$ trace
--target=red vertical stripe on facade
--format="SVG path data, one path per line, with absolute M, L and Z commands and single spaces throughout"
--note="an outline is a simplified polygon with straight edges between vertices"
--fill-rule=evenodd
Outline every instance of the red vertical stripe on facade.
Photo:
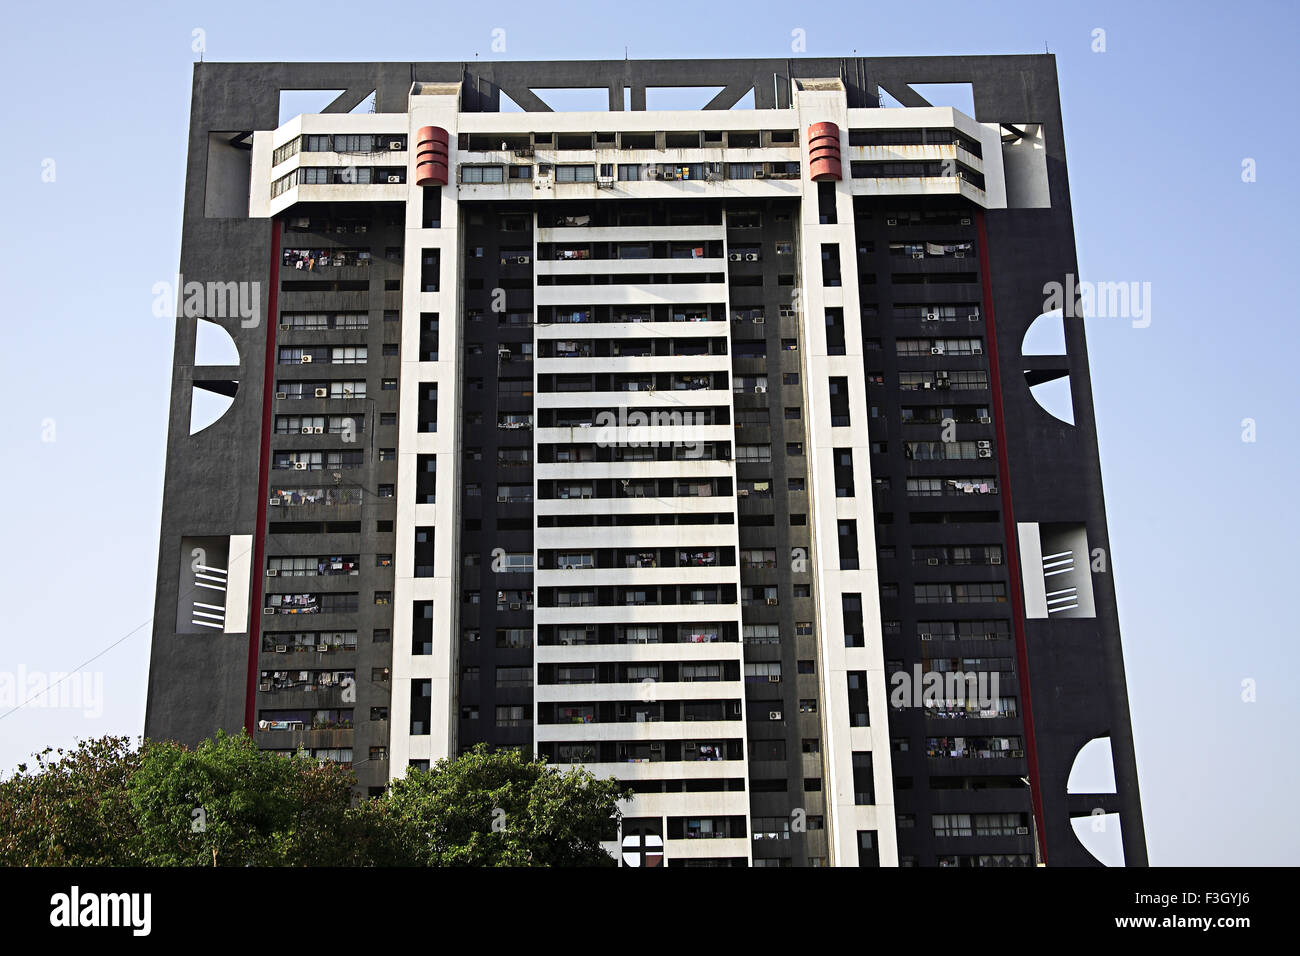
M 984 211 L 977 212 L 977 227 L 985 316 L 985 324 L 998 466 L 1002 481 L 1001 489 L 1004 529 L 1007 542 L 1007 563 L 1017 651 L 1017 663 L 1032 804 L 1041 861 L 1047 863 L 1047 852 L 1029 680 L 1022 583 L 1019 561 L 1018 538 L 1012 504 L 1012 499 L 991 283 L 991 274 Z
M 274 351 L 278 304 L 278 280 L 280 265 L 280 228 L 278 219 L 272 217 L 271 254 L 267 303 L 263 404 L 258 481 L 258 494 L 251 569 L 249 635 L 244 722 L 244 732 L 251 736 L 255 726 L 255 708 L 262 613 L 264 577 L 263 573 L 267 508 L 268 503 L 275 365 Z

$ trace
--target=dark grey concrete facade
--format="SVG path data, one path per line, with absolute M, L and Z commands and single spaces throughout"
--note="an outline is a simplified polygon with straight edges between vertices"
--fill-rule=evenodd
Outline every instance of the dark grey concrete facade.
M 906 530 L 906 514 L 939 509 L 907 502 L 899 483 L 916 473 L 893 455 L 905 439 L 898 410 L 915 402 L 890 383 L 903 365 L 890 359 L 894 339 L 928 331 L 893 318 L 893 307 L 917 300 L 895 292 L 888 240 L 929 236 L 886 229 L 889 209 L 958 208 L 954 203 L 861 201 L 858 237 L 875 251 L 860 255 L 859 269 L 879 278 L 863 292 L 863 336 L 880 341 L 885 383 L 879 403 L 886 413 L 871 432 L 892 449 L 875 474 L 894 478 L 893 492 L 876 498 L 878 544 L 896 547 L 899 573 L 880 575 L 901 587 L 953 577 L 907 566 L 904 550 L 918 545 L 998 543 L 1009 554 L 1018 546 L 1004 531 L 1011 521 L 1082 524 L 1090 547 L 1104 550 L 1106 570 L 1092 574 L 1095 618 L 1027 619 L 1011 605 L 992 615 L 1008 624 L 1007 638 L 958 648 L 955 654 L 1017 658 L 1013 679 L 1028 699 L 1019 718 L 998 732 L 1027 737 L 1032 719 L 1033 755 L 1001 775 L 1032 775 L 1043 829 L 1040 845 L 1051 865 L 1093 865 L 1073 833 L 1071 819 L 1100 809 L 1121 814 L 1126 863 L 1145 866 L 1146 853 L 1082 321 L 1066 321 L 1066 355 L 1021 359 L 1023 334 L 1043 310 L 1043 286 L 1078 272 L 1055 60 L 1048 56 L 520 62 L 200 64 L 195 69 L 180 268 L 186 283 L 257 283 L 261 291 L 258 319 L 203 315 L 229 332 L 240 354 L 237 368 L 195 367 L 196 317 L 178 317 L 145 735 L 191 743 L 290 705 L 262 691 L 249 703 L 250 633 L 177 633 L 178 605 L 186 599 L 185 540 L 249 535 L 265 556 L 359 554 L 359 572 L 309 589 L 358 594 L 356 611 L 315 615 L 314 629 L 356 632 L 356 650 L 344 664 L 335 654 L 298 654 L 289 666 L 265 635 L 285 630 L 279 615 L 262 616 L 264 593 L 289 593 L 291 582 L 263 577 L 265 562 L 252 568 L 249 620 L 261 629 L 251 664 L 254 672 L 330 668 L 354 671 L 353 726 L 295 734 L 293 746 L 351 748 L 363 790 L 385 783 L 388 690 L 381 672 L 392 662 L 383 634 L 392 629 L 392 609 L 380 599 L 393 577 L 376 557 L 393 552 L 392 505 L 379 491 L 397 481 L 381 416 L 396 413 L 398 362 L 382 348 L 397 341 L 400 296 L 389 283 L 401 275 L 400 211 L 372 207 L 365 239 L 236 215 L 211 202 L 211 136 L 276 128 L 280 90 L 344 89 L 325 112 L 345 113 L 374 92 L 377 113 L 403 113 L 412 82 L 461 82 L 464 112 L 494 112 L 503 93 L 528 111 L 548 109 L 532 89 L 608 87 L 610 111 L 644 110 L 649 86 L 723 86 L 707 109 L 727 109 L 752 90 L 756 108 L 788 108 L 791 78 L 840 78 L 852 109 L 876 106 L 881 89 L 904 106 L 928 105 L 907 84 L 970 82 L 978 121 L 1043 126 L 1051 207 L 993 209 L 981 214 L 987 240 L 967 268 L 975 278 L 934 301 L 981 303 L 983 333 L 999 362 L 998 426 L 984 430 L 1006 454 L 994 472 L 1007 493 L 986 508 L 997 520 L 944 535 Z M 305 344 L 367 344 L 371 360 L 356 373 L 367 380 L 362 468 L 347 472 L 341 484 L 362 489 L 361 505 L 327 513 L 287 515 L 266 507 L 264 449 L 332 447 L 325 439 L 264 433 L 269 414 L 266 381 L 313 380 L 310 367 L 266 370 L 279 348 Z M 897 809 L 915 816 L 915 830 L 899 834 L 900 852 L 924 867 L 957 850 L 929 832 L 930 813 L 1035 812 L 1030 798 L 972 785 L 931 789 L 925 779 L 975 776 L 936 768 L 918 755 L 928 735 L 956 732 L 909 714 L 890 729 L 913 740 L 914 757 L 895 761 L 895 777 L 909 777 Z M 765 372 L 773 385 L 764 396 L 736 396 L 736 410 L 768 408 L 770 425 L 737 424 L 737 442 L 798 443 L 805 423 L 785 419 L 784 408 L 798 405 L 799 388 L 779 386 L 787 358 L 780 343 L 800 337 L 799 320 L 779 315 L 788 297 L 776 256 L 764 256 L 758 286 L 733 285 L 732 304 L 766 309 L 765 341 L 766 359 L 735 357 L 733 375 Z M 806 534 L 779 519 L 811 509 L 787 479 L 807 477 L 806 462 L 774 454 L 772 466 L 738 466 L 738 479 L 770 479 L 772 499 L 745 498 L 739 507 L 741 548 L 772 548 L 780 555 L 809 544 Z M 803 792 L 803 741 L 818 737 L 814 720 L 784 724 L 784 761 L 766 761 L 753 747 L 775 736 L 768 727 L 749 727 L 751 778 L 787 776 L 787 788 L 751 791 L 751 815 L 782 818 L 798 807 L 816 809 L 816 795 Z M 398 250 L 349 280 L 365 288 L 296 288 L 304 279 L 272 253 L 293 246 Z M 515 526 L 485 534 L 500 519 L 531 519 L 531 509 L 462 500 L 461 550 L 482 554 L 503 541 L 526 548 L 532 534 Z M 528 614 L 464 605 L 461 630 L 478 629 L 480 673 L 532 660 L 527 651 L 493 644 L 494 629 L 526 624 Z M 882 601 L 887 658 L 907 665 L 929 659 L 914 626 L 936 615 L 902 601 Z M 1117 793 L 1066 795 L 1066 781 L 1080 747 L 1097 736 L 1110 738 Z M 792 588 L 807 581 L 791 571 L 746 570 L 741 583 L 780 587 L 780 606 L 745 612 L 745 621 L 779 621 L 784 634 L 814 614 Z M 283 312 L 365 311 L 366 330 L 309 335 L 278 329 Z M 189 435 L 190 396 L 194 385 L 227 391 L 237 382 L 232 408 L 209 428 Z M 1046 417 L 1028 384 L 1064 373 L 1070 375 L 1075 425 Z M 814 681 L 749 689 L 751 709 L 798 712 L 798 700 L 817 695 Z M 488 390 L 440 398 L 468 437 L 471 415 L 532 408 L 521 400 L 498 407 Z M 818 654 L 811 636 L 778 646 L 746 648 L 746 661 L 779 657 L 789 675 Z M 495 382 L 497 350 L 518 336 L 496 327 L 475 336 L 484 357 L 467 361 L 466 374 Z M 487 713 L 498 704 L 530 701 L 526 691 L 461 686 L 462 701 Z M 527 731 L 484 732 L 462 721 L 459 743 L 527 744 Z M 765 206 L 760 244 L 799 240 L 796 228 L 778 223 L 775 202 Z M 1029 836 L 962 848 L 961 855 L 1034 853 Z M 465 469 L 462 479 L 492 487 L 497 435 L 482 445 L 482 465 Z M 488 223 L 465 227 L 465 242 L 494 250 L 506 242 Z M 800 833 L 788 853 L 799 863 L 821 855 L 816 835 Z M 1006 565 L 967 578 L 1004 582 L 1013 595 L 1021 585 Z M 947 227 L 946 237 L 980 243 L 977 215 L 968 225 Z M 342 707 L 344 699 L 336 688 L 310 701 L 313 708 Z M 486 271 L 481 288 L 525 279 Z M 479 586 L 482 568 L 465 568 L 462 592 Z M 300 215 L 331 222 L 340 210 L 300 209 Z M 316 412 L 346 414 L 355 407 L 326 403 Z M 260 745 L 286 746 L 259 733 Z M 990 355 L 968 367 L 989 369 Z

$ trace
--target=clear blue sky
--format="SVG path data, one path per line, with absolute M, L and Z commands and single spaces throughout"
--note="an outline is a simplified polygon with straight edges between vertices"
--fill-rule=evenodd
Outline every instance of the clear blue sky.
M 149 619 L 152 609 L 173 332 L 171 322 L 151 315 L 152 286 L 176 271 L 195 27 L 205 30 L 208 60 L 414 60 L 618 58 L 705 57 L 791 56 L 791 30 L 804 29 L 809 56 L 1054 52 L 1058 59 L 1082 278 L 1152 283 L 1151 327 L 1098 319 L 1088 331 L 1112 544 L 1151 858 L 1155 864 L 1296 864 L 1300 841 L 1290 798 L 1300 784 L 1296 758 L 1297 694 L 1284 682 L 1296 663 L 1297 626 L 1285 605 L 1297 521 L 1290 482 L 1300 473 L 1295 405 L 1297 174 L 1297 12 L 1291 3 L 1156 3 L 928 2 L 924 4 L 654 3 L 341 4 L 319 0 L 291 11 L 262 3 L 182 4 L 20 4 L 7 8 L 0 45 L 7 147 L 0 155 L 6 237 L 0 267 L 6 299 L 0 481 L 9 516 L 0 561 L 1 671 L 71 671 Z M 0 768 L 7 770 L 33 750 L 107 732 L 138 734 L 142 728 L 150 629 L 143 627 L 88 666 L 103 675 L 103 714 L 27 708 L 0 719 Z M 491 53 L 492 29 L 506 30 L 506 53 Z M 1256 159 L 1258 182 L 1242 183 L 1241 163 Z M 1106 30 L 1107 52 L 1091 52 L 1093 29 Z M 1240 700 L 1245 678 L 1257 681 L 1257 702 Z M 1242 442 L 1244 418 L 1256 420 L 1257 441 Z M 41 182 L 45 159 L 55 160 L 55 182 Z

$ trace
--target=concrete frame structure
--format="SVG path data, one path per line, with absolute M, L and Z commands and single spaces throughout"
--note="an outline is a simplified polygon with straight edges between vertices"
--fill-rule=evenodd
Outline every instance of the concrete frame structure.
M 1066 321 L 1064 355 L 1022 356 L 1021 339 L 1042 311 L 1044 284 L 1077 273 L 1054 58 L 1051 56 L 541 63 L 203 64 L 196 66 L 181 273 L 204 288 L 260 289 L 258 316 L 213 307 L 179 308 L 147 734 L 187 741 L 246 726 L 262 747 L 351 762 L 364 792 L 479 741 L 528 749 L 625 779 L 639 792 L 625 809 L 622 860 L 629 865 L 1004 865 L 1096 862 L 1076 837 L 1078 817 L 1118 813 L 1126 863 L 1146 863 L 1082 324 Z M 982 706 L 890 706 L 891 689 L 918 666 L 927 673 L 994 669 L 1014 691 Z M 1069 792 L 1076 755 L 1095 738 L 1110 741 L 1115 793 Z M 219 324 L 239 349 L 237 368 L 194 364 L 197 322 Z M 720 87 L 702 111 L 645 111 L 648 88 Z M 551 112 L 534 89 L 608 89 L 608 112 Z M 447 134 L 449 183 L 419 184 L 417 145 L 430 129 Z M 976 116 L 926 103 L 909 83 L 972 83 Z M 277 122 L 280 90 L 345 90 L 321 112 Z M 1030 389 L 1068 376 L 1074 424 L 1047 414 Z M 191 435 L 193 388 L 233 398 L 223 417 Z M 839 152 L 827 163 L 809 153 L 814 128 Z M 375 113 L 350 113 L 373 92 Z M 499 112 L 503 93 L 526 112 Z M 730 108 L 751 91 L 755 109 Z

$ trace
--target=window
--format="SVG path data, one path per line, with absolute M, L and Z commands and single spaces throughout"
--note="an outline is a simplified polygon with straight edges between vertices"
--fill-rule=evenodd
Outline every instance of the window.
M 517 688 L 533 686 L 533 671 L 531 666 L 496 667 L 496 688 Z
M 838 244 L 822 244 L 821 249 L 822 271 L 823 286 L 836 287 L 841 285 L 839 249 Z
M 874 787 L 872 754 L 868 752 L 854 752 L 852 756 L 852 766 L 854 790 L 854 801 L 856 805 L 874 805 Z
M 496 633 L 496 644 L 497 648 L 526 649 L 532 647 L 533 641 L 533 632 L 531 628 L 497 628 Z M 501 669 L 498 669 L 498 686 L 500 686 Z M 531 675 L 529 676 L 529 684 L 519 686 L 531 686 Z
M 933 814 L 932 819 L 932 828 L 935 837 L 967 837 L 972 836 L 971 814 L 949 813 L 947 814 Z
M 496 719 L 496 726 L 500 728 L 517 727 L 524 726 L 531 723 L 531 718 L 526 717 L 524 705 L 497 705 L 495 709 Z
M 846 676 L 848 695 L 850 726 L 859 727 L 865 727 L 870 726 L 867 690 L 867 676 L 865 671 L 849 671 Z
M 555 183 L 595 182 L 594 166 L 589 165 L 557 165 L 555 169 Z
M 334 134 L 333 139 L 333 152 L 359 152 L 368 153 L 374 151 L 374 141 L 375 137 L 370 134 Z
M 779 682 L 782 673 L 781 662 L 745 662 L 744 667 L 744 682 L 748 684 L 758 683 Z
M 504 181 L 503 166 L 474 166 L 462 165 L 460 168 L 461 182 L 467 184 L 490 183 L 500 183 Z
M 273 166 L 278 165 L 282 163 L 293 156 L 298 154 L 301 143 L 301 137 L 296 137 L 288 143 L 273 150 Z
M 411 680 L 410 735 L 419 736 L 429 735 L 431 731 L 432 701 L 432 681 L 428 679 Z

